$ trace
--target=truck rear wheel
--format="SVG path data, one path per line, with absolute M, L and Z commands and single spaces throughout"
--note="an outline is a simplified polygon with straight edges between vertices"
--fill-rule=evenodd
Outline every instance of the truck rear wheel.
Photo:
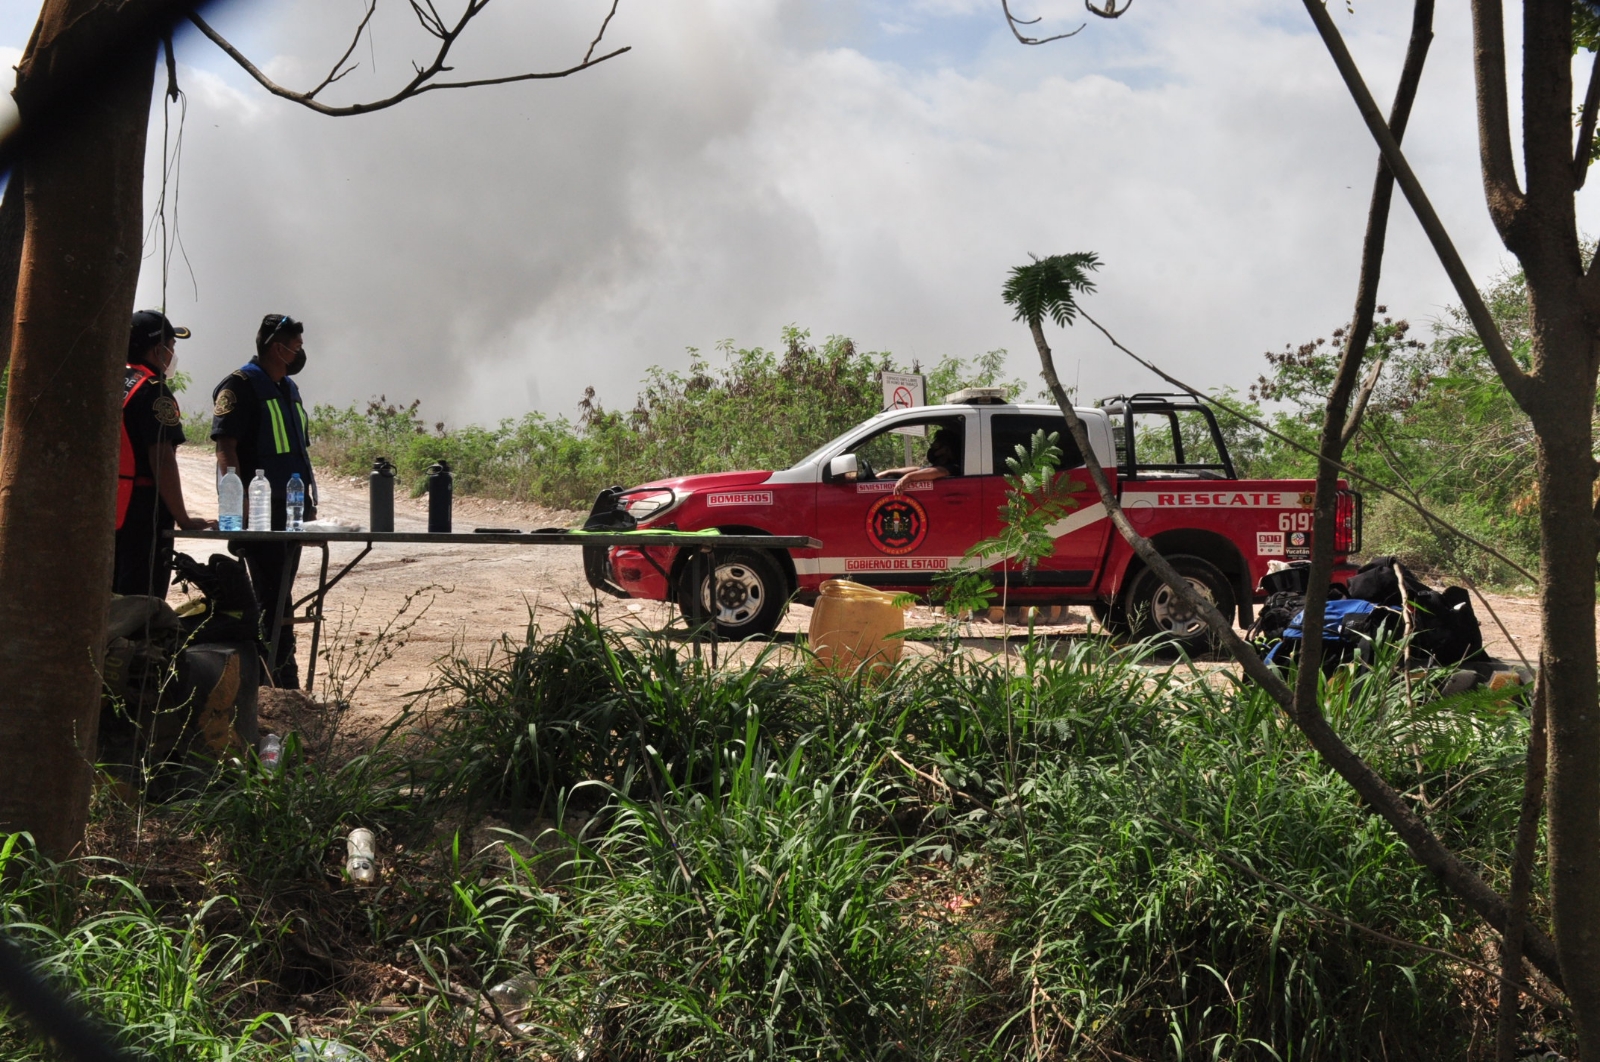
M 715 578 L 706 578 L 703 566 L 690 559 L 679 578 L 677 598 L 681 609 L 692 627 L 714 620 L 718 637 L 732 640 L 770 636 L 775 630 L 787 603 L 788 585 L 781 568 L 767 552 L 750 549 L 735 549 L 715 553 Z M 701 586 L 692 586 L 697 576 Z
M 1133 637 L 1140 639 L 1161 636 L 1191 653 L 1210 651 L 1219 647 L 1220 642 L 1210 630 L 1201 614 L 1186 603 L 1151 569 L 1146 568 L 1136 577 L 1127 594 L 1124 606 Z M 1188 555 L 1173 555 L 1165 559 L 1197 591 L 1212 602 L 1224 617 L 1231 617 L 1236 609 L 1234 593 L 1226 577 L 1211 563 L 1201 558 Z

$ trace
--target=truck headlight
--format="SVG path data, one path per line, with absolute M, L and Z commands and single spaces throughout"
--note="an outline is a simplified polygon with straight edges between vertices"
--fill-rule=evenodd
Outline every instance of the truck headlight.
M 626 495 L 623 504 L 627 512 L 641 523 L 658 518 L 681 503 L 686 495 L 679 495 L 671 489 L 663 488 Z

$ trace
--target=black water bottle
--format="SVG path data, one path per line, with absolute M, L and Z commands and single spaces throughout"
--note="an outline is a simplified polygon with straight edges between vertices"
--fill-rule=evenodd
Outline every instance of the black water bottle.
M 433 533 L 451 533 L 452 527 L 453 479 L 446 461 L 441 460 L 429 468 L 427 477 L 428 503 L 428 532 Z
M 385 457 L 376 457 L 369 479 L 369 529 L 374 532 L 392 532 L 394 528 L 394 492 L 395 466 Z

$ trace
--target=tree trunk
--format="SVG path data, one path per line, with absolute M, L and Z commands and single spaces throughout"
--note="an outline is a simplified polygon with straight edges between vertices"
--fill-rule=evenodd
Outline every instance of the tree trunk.
M 120 381 L 141 254 L 144 154 L 156 54 L 152 43 L 127 45 L 136 50 L 95 95 L 58 118 L 58 127 L 34 141 L 25 169 L 26 225 L 17 294 L 10 383 L 0 460 L 0 663 L 0 747 L 8 751 L 5 770 L 0 772 L 0 829 L 30 831 L 46 853 L 65 856 L 80 844 L 86 820 L 97 725 L 102 654 L 111 577 Z M 86 52 L 102 45 L 107 27 L 124 18 L 130 5 L 93 0 L 47 0 L 18 74 L 17 102 L 23 124 Z
M 1552 922 L 1565 986 L 1578 1021 L 1580 1041 L 1586 1048 L 1600 1044 L 1600 806 L 1600 721 L 1597 717 L 1595 602 L 1596 528 L 1591 518 L 1593 466 L 1590 412 L 1594 405 L 1594 384 L 1585 387 L 1580 374 L 1560 404 L 1566 408 L 1536 420 L 1541 511 L 1541 619 L 1548 728 L 1548 845 Z
M 20 265 L 24 224 L 22 171 L 20 165 L 13 169 L 3 198 L 0 202 L 0 373 L 9 365 L 18 271 Z

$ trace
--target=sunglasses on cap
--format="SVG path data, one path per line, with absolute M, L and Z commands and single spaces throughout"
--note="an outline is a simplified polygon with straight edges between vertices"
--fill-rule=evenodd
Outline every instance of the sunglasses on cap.
M 270 338 L 284 331 L 290 330 L 303 326 L 291 316 L 286 314 L 270 314 L 263 318 L 262 331 L 266 337 Z

